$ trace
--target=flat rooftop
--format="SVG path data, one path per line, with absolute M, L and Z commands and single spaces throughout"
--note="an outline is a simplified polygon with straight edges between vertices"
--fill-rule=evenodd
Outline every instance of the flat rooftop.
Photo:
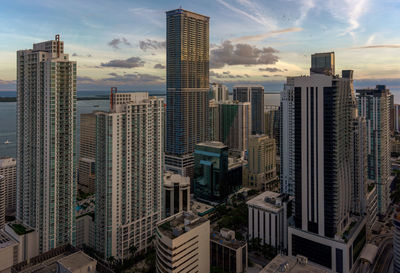
M 172 239 L 176 238 L 192 229 L 197 227 L 208 221 L 208 220 L 198 216 L 192 213 L 184 212 L 179 213 L 166 219 L 158 224 L 158 228 L 162 234 Z
M 303 264 L 299 263 L 297 258 L 293 257 L 290 257 L 282 255 L 278 255 L 265 267 L 259 272 L 262 273 L 273 273 L 277 272 L 294 273 L 327 273 L 327 271 L 315 265 L 315 266 L 308 263 Z
M 207 147 L 222 148 L 227 147 L 226 145 L 221 142 L 215 141 L 206 141 L 208 142 L 204 142 L 196 144 L 196 146 L 203 146 Z
M 236 239 L 228 240 L 222 236 L 220 232 L 216 231 L 212 231 L 210 234 L 210 240 L 222 245 L 223 245 L 235 250 L 241 248 L 246 245 L 246 243 L 245 241 L 241 241 Z
M 278 193 L 270 191 L 266 191 L 249 200 L 246 204 L 250 206 L 252 206 L 269 211 L 275 213 L 277 213 L 284 207 L 276 204 L 276 200 L 280 198 L 287 198 L 280 193 Z
M 81 251 L 80 251 L 60 259 L 57 262 L 65 268 L 66 268 L 71 272 L 75 272 L 73 271 L 78 270 L 81 268 L 85 266 L 87 266 L 94 262 L 96 262 L 96 260 L 87 255 Z

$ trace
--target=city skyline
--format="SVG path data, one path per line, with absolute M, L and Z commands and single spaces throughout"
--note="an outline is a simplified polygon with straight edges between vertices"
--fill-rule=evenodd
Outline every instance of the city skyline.
M 339 70 L 351 67 L 355 70 L 356 88 L 374 86 L 383 80 L 391 90 L 400 89 L 400 79 L 396 78 L 400 71 L 396 64 L 399 60 L 397 52 L 400 47 L 400 42 L 394 33 L 400 24 L 396 18 L 400 4 L 390 0 L 382 1 L 320 1 L 314 0 L 266 2 L 251 0 L 240 0 L 234 1 L 220 0 L 197 3 L 191 1 L 143 2 L 116 1 L 111 4 L 104 0 L 94 6 L 92 2 L 71 1 L 67 4 L 51 1 L 41 1 L 32 5 L 27 1 L 20 0 L 7 3 L 0 12 L 0 38 L 10 42 L 0 45 L 0 57 L 3 61 L 0 67 L 0 90 L 5 91 L 15 90 L 15 49 L 30 47 L 31 43 L 46 40 L 58 33 L 68 44 L 66 49 L 70 54 L 71 59 L 78 62 L 79 76 L 77 80 L 79 90 L 105 90 L 117 84 L 123 90 L 165 90 L 165 11 L 179 7 L 210 16 L 210 82 L 225 82 L 231 86 L 236 83 L 259 83 L 264 85 L 266 90 L 281 90 L 286 76 L 306 74 L 309 66 L 308 56 L 314 52 L 336 51 Z M 29 20 L 34 29 L 24 21 Z M 380 22 L 383 15 L 386 23 Z

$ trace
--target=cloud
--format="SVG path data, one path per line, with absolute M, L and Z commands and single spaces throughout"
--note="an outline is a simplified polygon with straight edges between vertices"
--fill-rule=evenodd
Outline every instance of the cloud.
M 271 76 L 267 75 L 263 75 L 263 77 L 267 77 L 266 78 Z
M 119 75 L 116 73 L 109 73 L 109 77 L 99 79 L 95 79 L 88 77 L 77 76 L 77 81 L 79 85 L 102 86 L 108 86 L 112 85 L 121 86 L 119 85 L 128 86 L 142 85 L 157 84 L 162 84 L 165 80 L 163 78 L 158 76 L 147 74 L 138 73 L 134 73 Z
M 301 4 L 300 9 L 300 16 L 295 22 L 296 25 L 301 25 L 303 21 L 307 18 L 308 12 L 315 7 L 315 3 L 314 0 L 301 0 L 300 3 Z
M 259 68 L 259 71 L 264 71 L 273 73 L 274 72 L 284 72 L 284 70 L 274 67 L 270 68 L 266 67 L 268 68 Z
M 143 41 L 139 41 L 139 47 L 144 51 L 149 50 L 147 49 L 152 50 L 164 49 L 166 46 L 166 42 L 164 41 L 160 41 L 147 39 Z
M 132 46 L 130 42 L 124 37 L 120 38 L 115 38 L 108 43 L 108 45 L 115 49 L 115 50 L 120 49 L 120 45 Z
M 0 79 L 0 91 L 15 91 L 16 89 L 16 81 L 14 80 L 4 80 Z M 0 95 L 1 97 L 1 93 Z
M 276 28 L 276 23 L 272 18 L 272 16 L 265 16 L 260 12 L 261 8 L 260 6 L 253 2 L 249 0 L 241 0 L 237 1 L 248 11 L 243 10 L 228 3 L 223 0 L 217 0 L 217 2 L 221 4 L 227 8 L 261 25 L 265 27 L 272 28 Z
M 92 57 L 92 55 L 90 54 L 84 55 L 80 55 L 76 53 L 73 53 L 72 56 L 75 57 Z
M 390 48 L 395 49 L 400 48 L 400 44 L 384 44 L 382 45 L 369 45 L 356 47 L 348 48 L 351 49 L 368 49 L 385 48 Z
M 122 60 L 118 59 L 112 60 L 106 63 L 101 63 L 101 67 L 105 67 L 124 68 L 132 68 L 144 66 L 145 62 L 139 57 L 132 57 L 125 60 Z
M 247 78 L 251 77 L 247 74 L 241 75 L 235 75 L 230 73 L 232 72 L 228 71 L 225 71 L 221 73 L 223 74 L 215 72 L 211 70 L 209 74 L 211 78 L 212 77 L 218 79 L 232 79 L 243 78 Z
M 161 64 L 156 64 L 156 66 L 155 64 L 153 68 L 158 69 L 165 69 L 165 66 Z
M 73 53 L 73 54 L 71 55 L 75 57 L 79 55 L 77 53 Z
M 281 34 L 286 33 L 303 31 L 303 29 L 298 27 L 291 27 L 293 28 L 289 28 L 272 31 L 265 33 L 257 35 L 253 35 L 240 37 L 232 39 L 230 40 L 233 42 L 238 42 L 261 41 L 266 39 L 272 36 Z
M 273 54 L 278 52 L 277 50 L 270 47 L 260 49 L 254 46 L 247 44 L 238 44 L 234 45 L 229 41 L 224 41 L 220 46 L 212 50 L 210 56 L 210 68 L 222 68 L 225 64 L 230 65 L 244 65 L 267 64 L 275 64 L 279 59 L 279 57 Z
M 347 21 L 348 25 L 347 29 L 344 30 L 344 34 L 354 35 L 354 31 L 360 27 L 360 20 L 363 15 L 369 10 L 370 0 L 328 0 L 327 3 L 329 11 L 334 17 L 342 21 Z

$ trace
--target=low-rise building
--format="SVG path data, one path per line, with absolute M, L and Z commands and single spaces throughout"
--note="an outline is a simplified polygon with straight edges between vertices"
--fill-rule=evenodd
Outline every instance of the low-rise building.
M 288 242 L 287 232 L 288 228 L 288 223 L 292 215 L 292 209 L 293 197 L 285 194 L 280 194 L 275 192 L 267 191 L 258 195 L 247 202 L 249 214 L 248 215 L 248 227 L 249 239 L 254 239 L 258 238 L 261 240 L 260 244 L 266 244 L 283 251 L 287 250 Z
M 190 211 L 190 178 L 177 174 L 167 171 L 164 175 L 163 191 L 164 199 L 163 214 L 163 218 L 168 217 L 174 214 L 178 213 L 182 211 Z
M 211 267 L 217 268 L 223 270 L 223 272 L 236 273 L 247 272 L 248 265 L 247 262 L 248 261 L 247 254 L 248 250 L 246 241 L 242 241 L 235 239 L 235 232 L 228 229 L 222 228 L 219 232 L 215 231 L 211 232 L 210 237 L 211 250 L 210 255 L 211 263 Z
M 18 263 L 29 259 L 39 254 L 39 236 L 38 232 L 34 229 L 26 225 L 19 221 L 14 221 L 9 223 L 5 226 L 4 230 L 11 238 L 19 243 L 18 252 Z
M 3 230 L 0 230 L 0 272 L 9 272 L 10 268 L 15 264 L 18 263 L 18 251 L 19 243 L 15 240 Z
M 311 264 L 309 263 L 307 258 L 303 256 L 291 257 L 283 255 L 277 255 L 271 262 L 260 271 L 260 273 L 284 272 L 287 273 L 327 273 L 328 271 L 322 268 L 317 265 Z
M 95 248 L 95 225 L 94 218 L 95 202 L 95 198 L 93 195 L 85 199 L 78 201 L 78 205 L 76 213 L 76 246 L 80 247 L 87 246 L 92 247 L 90 248 Z
M 65 245 L 53 249 L 35 257 L 27 261 L 25 261 L 15 265 L 11 268 L 11 272 L 14 273 L 18 272 L 25 273 L 47 273 L 51 272 L 64 273 L 95 273 L 97 268 L 97 261 L 76 248 L 70 245 Z M 107 272 L 107 270 L 103 270 L 103 272 Z
M 195 214 L 183 211 L 159 222 L 156 229 L 156 263 L 157 273 L 197 272 L 206 273 L 210 272 L 210 222 L 203 218 L 199 217 Z

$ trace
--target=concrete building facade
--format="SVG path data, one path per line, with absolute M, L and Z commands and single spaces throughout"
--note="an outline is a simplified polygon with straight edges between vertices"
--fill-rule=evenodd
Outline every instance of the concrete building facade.
M 16 176 L 16 159 L 9 157 L 4 158 L 0 158 L 0 175 L 5 177 L 5 190 L 6 188 L 5 197 L 5 202 L 6 216 L 14 216 L 16 211 L 16 201 L 17 197 L 16 184 L 17 183 Z
M 153 236 L 156 224 L 161 218 L 164 136 L 163 124 L 164 120 L 164 100 L 156 97 L 149 97 L 147 92 L 140 92 L 136 93 L 117 93 L 112 95 L 111 112 L 96 112 L 96 181 L 95 224 L 95 241 L 96 249 L 107 257 L 126 258 L 131 255 L 129 249 L 134 246 L 139 251 L 145 250 L 151 243 L 147 240 Z
M 163 201 L 165 202 L 163 206 L 163 218 L 165 218 L 183 211 L 190 211 L 190 178 L 175 174 L 171 172 L 164 172 L 163 188 Z
M 210 273 L 210 221 L 187 212 L 182 212 L 163 220 L 157 225 L 156 236 L 156 268 L 158 273 L 198 272 L 206 273 Z
M 69 55 L 64 53 L 64 44 L 60 39 L 58 34 L 54 40 L 34 44 L 32 49 L 17 51 L 17 194 L 17 219 L 34 228 L 39 233 L 39 248 L 41 253 L 67 243 L 75 244 L 75 222 L 76 160 L 75 156 L 76 150 L 75 134 L 76 130 L 76 62 L 69 60 Z
M 93 113 L 86 113 L 80 115 L 80 142 L 79 155 L 78 178 L 78 189 L 85 193 L 89 193 L 93 194 L 95 191 L 95 174 L 96 138 L 96 115 Z

